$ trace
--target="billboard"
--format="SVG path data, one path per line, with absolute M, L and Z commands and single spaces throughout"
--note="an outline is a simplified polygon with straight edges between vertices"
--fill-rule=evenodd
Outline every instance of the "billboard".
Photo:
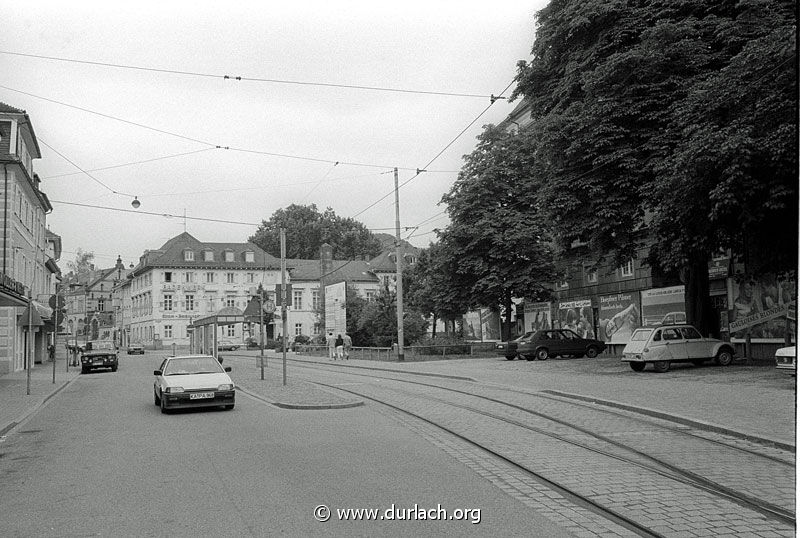
M 686 323 L 685 304 L 685 289 L 683 285 L 670 287 L 645 290 L 641 291 L 641 305 L 642 325 L 646 327 L 651 327 L 666 323 Z
M 756 277 L 742 275 L 728 279 L 728 309 L 729 330 L 732 341 L 741 341 L 747 337 L 748 332 L 753 340 L 783 342 L 787 333 L 787 321 L 790 335 L 795 333 L 796 329 L 795 313 L 797 308 L 796 298 L 797 284 L 795 277 L 786 277 L 773 274 L 767 274 Z
M 335 334 L 346 334 L 346 282 L 339 283 L 325 286 L 324 292 L 325 296 L 325 328 L 326 332 L 332 332 Z
M 524 305 L 524 332 L 528 332 L 552 328 L 552 322 L 551 303 L 547 302 L 542 302 L 534 303 L 526 301 Z
M 501 339 L 501 325 L 499 313 L 490 310 L 486 308 L 482 308 L 475 311 L 467 312 L 463 317 L 463 330 L 465 339 L 470 340 L 488 341 Z
M 595 338 L 594 325 L 594 316 L 590 299 L 579 299 L 581 300 L 563 301 L 558 303 L 558 316 L 560 329 L 569 329 L 575 332 L 582 338 Z
M 627 343 L 634 330 L 641 326 L 641 302 L 638 290 L 631 292 L 623 292 L 613 295 L 599 297 L 599 310 L 598 339 L 607 343 Z

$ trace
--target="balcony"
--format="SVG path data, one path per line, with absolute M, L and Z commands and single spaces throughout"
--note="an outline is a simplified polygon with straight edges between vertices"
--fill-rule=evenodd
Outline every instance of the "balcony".
M 162 291 L 176 291 L 178 287 L 177 284 L 171 282 L 167 282 L 162 284 Z

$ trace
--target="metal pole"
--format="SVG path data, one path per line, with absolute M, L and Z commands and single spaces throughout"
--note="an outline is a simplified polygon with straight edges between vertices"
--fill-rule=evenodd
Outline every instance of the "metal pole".
M 398 176 L 398 170 L 395 166 L 394 171 L 395 195 L 396 231 L 396 241 L 395 245 L 396 265 L 397 324 L 398 346 L 398 361 L 404 361 L 404 350 L 403 345 L 404 341 L 403 316 L 403 305 L 402 300 L 403 296 L 402 273 L 402 262 L 401 249 L 400 226 L 399 197 Z
M 258 291 L 259 295 L 260 313 L 260 356 L 261 376 L 261 380 L 265 380 L 264 361 L 264 329 L 263 325 L 264 321 L 263 302 L 263 286 L 260 286 Z
M 29 290 L 28 321 L 28 345 L 26 362 L 27 374 L 27 387 L 26 394 L 31 395 L 31 377 L 32 355 L 32 347 L 33 343 L 31 325 L 32 327 L 32 310 L 33 306 L 31 293 Z
M 286 386 L 286 357 L 287 325 L 286 287 L 286 241 L 285 228 L 280 228 L 280 235 L 281 259 L 281 302 L 282 324 L 282 347 L 283 369 L 283 385 Z

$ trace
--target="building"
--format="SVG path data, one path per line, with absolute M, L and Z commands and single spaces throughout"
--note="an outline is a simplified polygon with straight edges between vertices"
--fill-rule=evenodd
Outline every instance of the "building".
M 35 363 L 44 359 L 52 328 L 44 325 L 51 317 L 51 308 L 47 305 L 58 269 L 53 257 L 56 253 L 55 244 L 48 240 L 46 229 L 46 216 L 53 209 L 46 195 L 40 188 L 40 180 L 33 170 L 33 160 L 42 157 L 29 115 L 21 110 L 0 102 L 0 163 L 2 167 L 2 199 L 0 203 L 2 214 L 2 264 L 0 268 L 0 374 L 21 370 L 26 366 L 28 356 L 32 356 Z M 31 323 L 32 339 L 27 338 L 29 319 Z M 32 308 L 29 316 L 26 310 L 29 304 Z

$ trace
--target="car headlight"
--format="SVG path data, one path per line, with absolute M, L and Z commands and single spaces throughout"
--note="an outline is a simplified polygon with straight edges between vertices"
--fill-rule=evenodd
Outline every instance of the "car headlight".
M 183 393 L 185 388 L 181 387 L 174 386 L 172 387 L 166 387 L 165 390 L 166 393 Z
M 217 390 L 220 391 L 229 391 L 234 390 L 234 385 L 232 384 L 222 384 L 218 386 Z

